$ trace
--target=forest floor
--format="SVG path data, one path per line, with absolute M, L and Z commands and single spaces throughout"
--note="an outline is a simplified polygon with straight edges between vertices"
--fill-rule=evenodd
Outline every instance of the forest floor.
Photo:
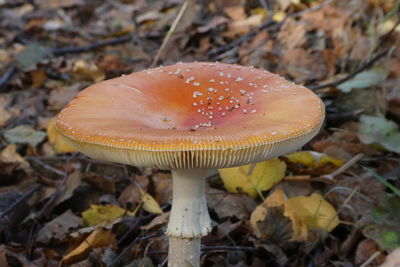
M 214 0 L 183 1 L 179 0 L 152 1 L 140 0 L 0 0 L 0 266 L 166 266 L 168 243 L 164 233 L 171 205 L 171 172 L 100 162 L 86 157 L 62 142 L 54 129 L 53 118 L 79 91 L 94 83 L 154 66 L 195 61 L 217 61 L 255 67 L 277 73 L 289 80 L 312 89 L 325 102 L 326 120 L 320 133 L 300 151 L 266 162 L 220 172 L 208 178 L 207 196 L 214 230 L 203 240 L 202 266 L 355 266 L 399 266 L 400 257 L 400 209 L 400 2 L 395 0 Z M 272 180 L 275 186 L 254 187 L 257 183 Z M 268 211 L 269 216 L 260 215 L 260 210 Z M 170 30 L 175 20 L 177 27 Z

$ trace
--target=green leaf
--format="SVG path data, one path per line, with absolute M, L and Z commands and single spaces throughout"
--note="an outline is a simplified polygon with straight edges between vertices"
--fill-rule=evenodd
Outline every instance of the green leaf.
M 22 52 L 17 55 L 16 60 L 20 68 L 24 71 L 30 70 L 34 68 L 37 64 L 45 60 L 50 58 L 51 54 L 50 50 L 46 47 L 42 46 L 38 44 L 31 44 L 26 47 Z
M 363 229 L 363 234 L 377 242 L 382 249 L 388 250 L 392 250 L 400 246 L 400 227 L 399 223 L 400 219 L 400 197 L 396 195 L 386 195 L 384 199 L 380 203 L 380 204 L 373 208 L 372 215 L 372 222 Z
M 399 128 L 397 124 L 384 118 L 365 115 L 361 115 L 360 120 L 359 137 L 362 142 L 366 144 L 377 144 L 389 151 L 394 152 L 400 154 L 400 135 Z
M 21 125 L 14 128 L 5 131 L 4 136 L 8 142 L 12 143 L 16 143 L 29 144 L 33 147 L 37 146 L 39 143 L 43 141 L 46 136 L 46 132 L 34 130 L 31 126 L 27 125 Z
M 354 88 L 366 88 L 380 83 L 385 80 L 388 74 L 388 73 L 386 69 L 381 67 L 377 67 L 375 68 L 361 72 L 351 79 L 339 85 L 338 88 L 339 89 L 343 92 L 348 93 Z

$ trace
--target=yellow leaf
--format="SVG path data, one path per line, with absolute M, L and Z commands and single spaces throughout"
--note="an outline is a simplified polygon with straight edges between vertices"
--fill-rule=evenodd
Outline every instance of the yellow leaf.
M 86 258 L 92 248 L 101 247 L 112 245 L 116 244 L 116 239 L 114 235 L 111 230 L 107 230 L 103 228 L 98 228 L 92 232 L 81 244 L 66 255 L 62 258 L 61 262 L 65 264 L 69 264 Z
M 285 155 L 285 156 L 290 162 L 301 164 L 310 168 L 314 168 L 323 166 L 329 163 L 333 164 L 334 166 L 339 167 L 343 165 L 344 161 L 345 160 L 341 159 L 334 158 L 324 154 L 312 151 L 298 151 L 300 152 L 296 152 Z
M 277 158 L 270 160 L 258 163 L 254 166 L 253 164 L 237 167 L 232 168 L 220 169 L 219 173 L 224 183 L 225 188 L 230 192 L 244 192 L 253 197 L 255 197 L 263 191 L 268 190 L 280 181 L 281 181 L 285 174 L 286 168 L 286 164 Z
M 290 241 L 303 241 L 307 239 L 308 234 L 308 230 L 306 225 L 296 214 L 283 191 L 278 189 L 268 196 L 262 204 L 256 207 L 256 208 L 251 215 L 250 222 L 254 232 L 256 236 L 260 238 L 265 235 L 265 231 L 269 231 L 266 228 L 269 228 L 268 224 L 282 224 L 285 222 L 266 221 L 268 222 L 262 226 L 265 227 L 261 228 L 259 223 L 266 220 L 268 215 L 268 211 L 270 208 L 283 206 L 284 211 L 283 214 L 286 217 L 290 219 L 291 236 Z M 281 225 L 281 230 L 285 228 L 283 225 Z M 287 240 L 278 240 L 282 242 Z M 274 225 L 270 226 L 274 228 Z M 272 235 L 277 233 L 271 233 Z
M 130 212 L 115 205 L 109 204 L 107 205 L 91 205 L 91 207 L 87 210 L 82 213 L 82 216 L 84 221 L 87 226 L 92 226 L 105 222 L 111 222 L 118 218 L 123 216 L 126 215 L 134 215 L 134 212 Z
M 153 197 L 149 194 L 140 189 L 139 189 L 142 196 L 143 209 L 151 213 L 159 214 L 163 214 L 163 212 L 160 207 L 159 205 Z
M 84 60 L 80 59 L 75 62 L 73 67 L 73 71 L 75 75 L 79 78 L 88 80 L 92 80 L 94 82 L 99 82 L 105 79 L 105 73 L 94 63 L 89 63 Z
M 272 18 L 274 21 L 279 22 L 283 21 L 283 20 L 285 17 L 285 13 L 282 11 L 278 11 L 274 13 Z
M 60 153 L 67 153 L 76 151 L 76 149 L 71 146 L 67 143 L 62 135 L 58 133 L 54 126 L 55 121 L 55 117 L 51 119 L 47 127 L 47 132 L 50 145 L 51 144 L 52 144 L 57 154 Z
M 285 155 L 286 158 L 290 161 L 294 163 L 298 163 L 304 165 L 304 166 L 313 167 L 314 165 L 314 160 L 315 162 L 313 155 L 307 151 L 298 151 L 300 152 L 296 152 Z
M 303 196 L 291 198 L 289 200 L 290 205 L 292 206 L 297 216 L 308 225 L 309 228 L 318 228 L 329 232 L 333 230 L 339 223 L 339 219 L 333 206 L 328 202 L 319 194 L 314 193 L 310 196 L 306 197 Z
M 317 167 L 323 166 L 329 163 L 333 164 L 334 166 L 339 167 L 343 165 L 344 164 L 344 160 L 342 159 L 333 158 L 333 157 L 326 155 L 322 155 L 324 156 L 321 156 L 316 164 L 316 168 Z

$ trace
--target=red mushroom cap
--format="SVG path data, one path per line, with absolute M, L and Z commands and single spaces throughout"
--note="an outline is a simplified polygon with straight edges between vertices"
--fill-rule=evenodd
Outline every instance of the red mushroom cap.
M 145 70 L 98 83 L 80 92 L 58 116 L 55 127 L 80 150 L 93 158 L 141 166 L 155 167 L 165 169 L 216 168 L 235 166 L 272 158 L 294 150 L 308 142 L 319 130 L 324 118 L 324 104 L 311 90 L 285 80 L 279 76 L 263 70 L 236 65 L 217 63 L 197 62 L 195 63 L 179 63 L 174 65 Z

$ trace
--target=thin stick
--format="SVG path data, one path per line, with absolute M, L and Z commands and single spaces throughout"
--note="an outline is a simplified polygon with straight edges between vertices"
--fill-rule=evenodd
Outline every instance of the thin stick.
M 15 66 L 10 66 L 6 71 L 0 78 L 0 89 L 1 89 L 6 86 L 14 74 L 16 73 L 17 69 Z
M 38 184 L 29 191 L 23 195 L 16 201 L 0 214 L 0 218 L 2 218 L 12 211 L 15 208 L 19 205 L 24 201 L 30 197 L 31 195 L 43 187 L 42 186 L 41 184 Z
M 339 168 L 330 174 L 322 175 L 321 178 L 323 178 L 331 180 L 335 177 L 344 172 L 352 166 L 362 158 L 365 156 L 361 153 L 358 154 L 352 158 Z
M 223 251 L 245 251 L 254 252 L 261 251 L 263 250 L 259 248 L 240 246 L 202 246 L 201 249 L 203 251 L 216 251 L 214 250 Z
M 342 84 L 342 83 L 351 79 L 359 73 L 369 68 L 370 67 L 377 61 L 381 58 L 388 54 L 392 49 L 393 48 L 388 48 L 378 53 L 368 61 L 364 64 L 357 68 L 356 70 L 345 77 L 332 82 L 324 83 L 326 84 L 307 86 L 311 89 L 314 90 L 329 87 L 333 87 Z
M 68 53 L 76 53 L 87 52 L 92 50 L 98 48 L 109 45 L 115 45 L 119 44 L 124 43 L 132 39 L 132 35 L 128 33 L 128 35 L 107 40 L 98 42 L 92 44 L 81 46 L 74 46 L 59 48 L 55 48 L 50 50 L 52 54 L 56 55 L 60 55 Z
M 154 67 L 157 63 L 161 54 L 164 50 L 172 35 L 175 31 L 176 28 L 188 5 L 189 0 L 186 0 L 182 6 L 170 29 L 168 31 L 163 41 L 161 46 L 156 55 L 150 67 Z
M 45 169 L 50 171 L 60 176 L 64 177 L 64 175 L 65 173 L 49 165 L 38 159 L 33 157 L 29 157 L 28 160 L 28 161 L 30 160 L 39 165 Z
M 368 259 L 369 260 L 365 261 L 361 266 L 360 264 L 360 267 L 364 267 L 369 266 L 369 264 L 373 262 L 381 253 L 380 251 L 377 251 L 371 255 Z
M 161 235 L 160 233 L 155 233 L 142 237 L 138 237 L 136 238 L 126 247 L 124 249 L 117 257 L 113 259 L 111 263 L 108 265 L 106 266 L 110 267 L 119 262 L 125 253 L 133 247 L 137 242 L 149 239 L 155 237 L 157 237 Z

